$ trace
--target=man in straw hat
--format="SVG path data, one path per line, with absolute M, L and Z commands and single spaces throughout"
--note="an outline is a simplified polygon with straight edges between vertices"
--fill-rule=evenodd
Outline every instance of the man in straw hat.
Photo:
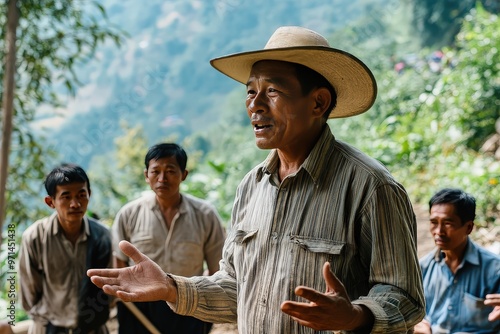
M 239 333 L 325 333 L 335 329 L 363 333 L 407 333 L 424 317 L 424 301 L 416 249 L 416 223 L 411 204 L 404 189 L 380 163 L 347 144 L 336 140 L 327 123 L 328 118 L 347 117 L 363 113 L 371 107 L 376 98 L 376 82 L 369 69 L 359 60 L 346 52 L 331 48 L 325 38 L 315 32 L 299 27 L 281 27 L 271 37 L 263 50 L 241 53 L 214 59 L 210 62 L 216 69 L 247 86 L 246 105 L 258 148 L 271 150 L 266 160 L 249 172 L 238 187 L 232 215 L 232 227 L 226 240 L 219 271 L 212 276 L 188 278 L 167 274 L 130 244 L 122 241 L 119 247 L 137 263 L 134 267 L 118 270 L 89 270 L 92 281 L 106 292 L 127 300 L 165 300 L 175 312 L 196 317 L 211 322 L 237 322 Z

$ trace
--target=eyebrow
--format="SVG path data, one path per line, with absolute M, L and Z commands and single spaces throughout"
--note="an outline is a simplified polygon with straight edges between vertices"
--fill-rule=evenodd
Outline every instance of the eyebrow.
M 86 186 L 85 188 L 83 188 L 79 190 L 78 189 L 78 193 L 87 192 L 88 190 Z M 71 194 L 71 191 L 65 191 L 61 193 L 60 196 Z
M 264 81 L 268 83 L 280 85 L 278 86 L 287 86 L 288 81 L 286 78 L 280 77 L 271 77 L 269 78 L 265 78 Z M 251 78 L 247 81 L 246 85 L 247 87 L 255 80 Z

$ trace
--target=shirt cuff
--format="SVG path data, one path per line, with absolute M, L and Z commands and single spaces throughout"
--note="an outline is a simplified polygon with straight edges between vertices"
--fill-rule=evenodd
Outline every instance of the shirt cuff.
M 351 304 L 362 305 L 366 307 L 373 313 L 374 317 L 374 321 L 373 326 L 370 333 L 376 334 L 377 333 L 386 333 L 388 328 L 389 321 L 388 316 L 383 307 L 378 303 L 374 300 L 370 299 L 359 299 L 351 302 L 353 303 Z
M 168 274 L 166 275 L 173 279 L 177 287 L 177 294 L 176 303 L 167 302 L 168 306 L 177 314 L 189 316 L 193 314 L 198 304 L 198 296 L 195 283 L 185 277 Z

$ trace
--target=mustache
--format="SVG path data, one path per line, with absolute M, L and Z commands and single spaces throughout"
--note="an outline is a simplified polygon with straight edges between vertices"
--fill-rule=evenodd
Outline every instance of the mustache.
M 268 123 L 272 122 L 272 119 L 268 117 L 263 116 L 258 114 L 253 114 L 251 118 L 250 117 L 251 122 L 255 122 Z

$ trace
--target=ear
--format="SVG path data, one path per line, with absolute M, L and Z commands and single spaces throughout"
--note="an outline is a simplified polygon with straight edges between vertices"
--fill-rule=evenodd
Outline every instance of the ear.
M 53 201 L 53 198 L 50 196 L 46 196 L 44 199 L 45 202 L 49 207 L 54 208 L 55 208 Z
M 182 178 L 182 182 L 183 180 L 184 182 L 187 177 L 189 173 L 189 172 L 188 170 L 184 170 Z
M 313 114 L 318 117 L 322 117 L 323 115 L 327 110 L 330 105 L 331 101 L 331 95 L 328 89 L 324 87 L 320 87 L 320 88 L 315 89 L 313 93 L 314 99 L 315 104 L 314 105 Z
M 144 174 L 145 180 L 148 184 L 149 182 L 147 174 L 147 169 L 144 169 Z
M 474 221 L 469 221 L 465 223 L 467 224 L 466 232 L 468 236 L 472 231 L 474 227 Z

